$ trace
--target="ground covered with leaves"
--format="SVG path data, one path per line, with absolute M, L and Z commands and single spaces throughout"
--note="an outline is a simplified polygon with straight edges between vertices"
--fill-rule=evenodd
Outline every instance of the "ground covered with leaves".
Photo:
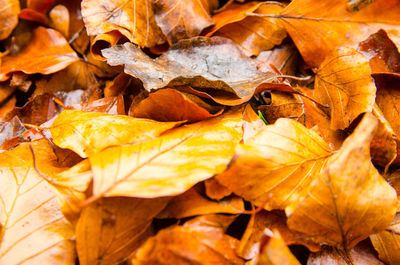
M 400 189 L 400 76 L 400 0 L 295 0 L 291 1 L 139 0 L 0 0 L 0 264 L 68 264 L 72 265 L 115 264 L 197 264 L 208 265 L 240 264 L 255 265 L 336 264 L 341 265 L 400 264 L 400 213 L 397 193 Z

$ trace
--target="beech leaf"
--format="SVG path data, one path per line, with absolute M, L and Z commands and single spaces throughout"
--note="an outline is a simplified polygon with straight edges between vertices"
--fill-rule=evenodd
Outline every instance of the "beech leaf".
M 18 0 L 0 0 L 0 5 L 2 8 L 0 11 L 0 40 L 2 40 L 8 37 L 16 26 L 18 22 L 18 15 L 20 11 L 20 4 Z

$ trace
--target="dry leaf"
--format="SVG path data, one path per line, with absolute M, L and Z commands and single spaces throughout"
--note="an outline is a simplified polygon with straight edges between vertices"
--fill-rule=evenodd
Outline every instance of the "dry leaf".
M 1 58 L 2 60 L 0 75 L 0 81 L 4 81 L 10 78 L 11 72 L 21 71 L 27 74 L 41 73 L 42 74 L 50 74 L 61 70 L 65 68 L 69 65 L 79 60 L 75 53 L 61 34 L 55 30 L 42 27 L 38 27 L 33 32 L 32 38 L 30 40 L 28 45 L 18 53 Z
M 188 0 L 184 1 L 178 0 L 151 0 L 152 3 L 156 21 L 159 26 L 166 37 L 170 44 L 174 43 L 181 39 L 194 37 L 199 35 L 202 30 L 214 24 L 210 16 L 211 12 L 218 7 L 218 0 Z
M 75 265 L 74 245 L 72 241 L 73 233 L 73 228 L 65 219 L 60 210 L 55 192 L 49 184 L 34 169 L 32 154 L 28 144 L 23 144 L 13 150 L 0 154 L 0 198 L 2 203 L 0 207 L 0 223 L 2 227 L 0 237 L 1 242 L 0 249 L 0 259 L 2 264 L 68 264 Z M 36 163 L 41 172 L 54 173 L 60 171 L 57 167 L 54 154 L 45 139 L 31 143 L 36 157 Z
M 378 122 L 371 114 L 366 114 L 352 135 L 347 138 L 339 151 L 330 158 L 323 173 L 311 185 L 311 189 L 303 200 L 295 207 L 291 206 L 286 209 L 289 228 L 307 234 L 309 239 L 322 244 L 328 244 L 347 251 L 353 248 L 356 244 L 370 235 L 386 228 L 392 221 L 395 213 L 397 201 L 395 191 L 382 177 L 370 162 L 369 145 L 374 135 Z
M 292 203 L 297 201 L 303 197 L 307 192 L 309 184 L 318 176 L 324 167 L 327 159 L 331 154 L 331 150 L 329 147 L 317 133 L 306 128 L 296 121 L 289 119 L 279 119 L 275 124 L 266 126 L 245 144 L 239 145 L 236 150 L 236 154 L 229 166 L 228 170 L 221 174 L 216 176 L 217 181 L 245 199 L 263 207 L 268 210 L 275 209 L 283 209 Z
M 107 33 L 114 30 L 118 31 L 127 38 L 141 47 L 151 47 L 161 43 L 165 37 L 156 23 L 150 0 L 100 0 L 82 0 L 82 15 L 85 23 L 86 29 L 89 35 L 97 35 Z
M 202 37 L 199 37 L 188 40 L 183 40 L 173 46 L 165 53 L 156 59 L 152 59 L 130 43 L 109 48 L 102 51 L 103 55 L 107 58 L 107 62 L 112 65 L 125 65 L 125 72 L 142 80 L 144 87 L 148 90 L 181 85 L 188 85 L 197 88 L 220 90 L 240 98 L 251 97 L 257 86 L 267 82 L 274 75 L 262 73 L 257 70 L 257 62 L 244 56 L 236 46 L 227 39 L 214 37 L 210 39 Z
M 233 219 L 228 216 L 210 216 L 195 218 L 181 226 L 175 226 L 161 230 L 157 235 L 151 238 L 137 251 L 136 256 L 132 261 L 133 265 L 158 264 L 178 264 L 187 265 L 191 264 L 208 265 L 212 265 L 219 264 L 223 265 L 244 264 L 244 261 L 235 254 L 234 250 L 238 244 L 238 240 L 230 236 L 224 234 L 224 225 L 229 224 Z
M 217 23 L 213 30 L 207 36 L 215 35 L 225 37 L 231 39 L 240 46 L 244 53 L 249 56 L 253 55 L 257 56 L 260 52 L 271 49 L 275 46 L 280 44 L 287 35 L 286 31 L 281 21 L 273 18 L 249 16 L 246 14 L 249 12 L 253 12 L 259 14 L 273 14 L 277 15 L 284 9 L 284 5 L 278 2 L 271 2 L 273 1 L 261 3 L 259 2 L 250 2 L 244 5 L 233 4 L 229 6 L 230 7 L 212 18 Z
M 233 155 L 236 144 L 242 139 L 242 118 L 240 109 L 225 114 L 212 119 L 174 129 L 155 139 L 135 144 L 112 147 L 97 153 L 89 158 L 94 176 L 93 189 L 93 200 L 102 196 L 127 196 L 149 198 L 177 195 L 184 192 L 197 183 L 223 171 Z
M 199 98 L 197 96 L 181 92 L 175 89 L 165 88 L 149 94 L 149 97 L 140 102 L 133 110 L 132 116 L 138 118 L 145 118 L 160 121 L 186 121 L 190 123 L 207 119 L 218 115 L 222 112 L 217 110 L 215 114 L 209 113 L 218 109 L 204 102 Z
M 277 17 L 283 24 L 305 60 L 311 66 L 318 66 L 337 48 L 341 46 L 349 46 L 356 48 L 359 42 L 366 39 L 369 35 L 375 32 L 381 28 L 392 31 L 394 36 L 398 36 L 399 32 L 396 26 L 400 25 L 400 6 L 398 0 L 376 0 L 371 4 L 357 12 L 350 12 L 346 10 L 346 4 L 347 0 L 333 0 L 329 1 L 309 0 L 293 0 Z
M 354 119 L 360 114 L 364 112 L 371 112 L 374 103 L 376 90 L 373 80 L 371 76 L 371 71 L 368 62 L 362 54 L 353 49 L 347 48 L 340 48 L 334 53 L 328 56 L 322 63 L 316 74 L 315 87 L 314 94 L 318 102 L 329 105 L 331 109 L 331 129 L 346 129 Z
M 77 250 L 79 258 L 79 264 L 83 265 L 102 264 L 118 264 L 127 259 L 131 253 L 145 241 L 148 236 L 147 229 L 150 227 L 152 219 L 167 203 L 169 199 L 165 198 L 149 199 L 117 198 L 105 198 L 84 208 L 76 227 L 76 238 Z
M 20 4 L 18 0 L 0 0 L 0 6 L 2 7 L 0 11 L 0 40 L 2 40 L 8 37 L 16 26 L 18 22 L 18 15 L 20 11 Z
M 133 118 L 128 116 L 118 115 L 112 115 L 96 112 L 88 112 L 73 110 L 65 110 L 57 116 L 50 130 L 54 141 L 59 147 L 71 149 L 82 157 L 87 157 L 95 154 L 109 146 L 136 143 L 155 138 L 165 131 L 174 127 L 180 123 L 172 122 L 164 122 L 164 123 L 146 119 Z

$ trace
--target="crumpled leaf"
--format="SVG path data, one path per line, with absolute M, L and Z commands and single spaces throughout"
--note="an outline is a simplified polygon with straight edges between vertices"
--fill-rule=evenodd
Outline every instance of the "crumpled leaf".
M 240 214 L 240 212 L 244 210 L 244 204 L 242 199 L 238 197 L 233 197 L 218 201 L 210 200 L 200 194 L 195 186 L 184 193 L 178 196 L 173 198 L 169 203 L 157 217 L 158 218 L 175 218 L 179 219 L 193 216 L 202 215 L 221 213 L 234 214 Z
M 330 158 L 323 173 L 311 185 L 311 189 L 303 200 L 297 205 L 286 208 L 289 228 L 307 234 L 308 238 L 318 243 L 331 245 L 343 250 L 349 250 L 371 234 L 378 232 L 389 226 L 393 219 L 396 210 L 397 198 L 395 190 L 387 183 L 374 167 L 370 160 L 369 145 L 374 135 L 378 122 L 371 114 L 366 114 L 352 135 L 347 138 L 339 151 Z
M 82 15 L 85 23 L 86 29 L 89 35 L 97 35 L 110 32 L 114 30 L 118 31 L 132 42 L 136 43 L 141 47 L 151 47 L 163 42 L 164 38 L 163 34 L 156 23 L 150 0 L 82 0 Z
M 239 45 L 244 53 L 249 56 L 255 55 L 256 57 L 262 51 L 271 49 L 275 46 L 280 44 L 287 35 L 286 31 L 281 21 L 274 18 L 248 16 L 247 13 L 252 12 L 259 14 L 278 14 L 284 9 L 284 5 L 278 2 L 251 2 L 241 5 L 233 3 L 227 9 L 212 17 L 216 24 L 212 31 L 205 36 L 210 36 L 212 35 L 225 37 L 231 39 L 237 44 Z
M 371 34 L 382 28 L 393 32 L 392 36 L 398 36 L 399 31 L 397 27 L 400 23 L 400 6 L 398 0 L 377 0 L 357 12 L 351 12 L 345 9 L 347 0 L 320 1 L 318 0 L 293 0 L 279 16 L 274 16 L 280 19 L 302 55 L 305 61 L 311 66 L 319 66 L 324 60 L 328 56 L 338 47 L 343 46 L 349 46 L 356 48 L 359 42 L 364 40 Z
M 170 131 L 155 139 L 144 142 L 108 148 L 89 157 L 92 166 L 93 178 L 93 196 L 90 200 L 94 200 L 102 196 L 127 196 L 147 198 L 176 195 L 184 192 L 197 183 L 223 171 L 233 155 L 236 144 L 242 139 L 242 116 L 240 109 L 225 114 L 212 119 L 177 128 Z
M 40 26 L 33 31 L 32 38 L 25 48 L 15 54 L 6 56 L 2 58 L 2 62 L 0 70 L 0 81 L 4 81 L 10 78 L 11 72 L 21 71 L 27 74 L 41 73 L 42 74 L 50 74 L 62 70 L 74 62 L 78 61 L 79 59 L 68 43 L 60 33 L 52 29 L 46 28 Z
M 218 112 L 218 108 L 210 105 L 203 101 L 197 96 L 186 93 L 184 93 L 174 89 L 166 88 L 149 94 L 149 97 L 140 102 L 133 110 L 132 116 L 138 118 L 146 118 L 161 121 L 186 121 L 190 123 L 199 121 L 214 117 L 220 114 L 222 109 Z
M 242 144 L 237 147 L 235 156 L 229 166 L 228 170 L 216 176 L 217 181 L 245 199 L 265 208 L 266 210 L 277 209 L 283 209 L 290 204 L 299 200 L 307 193 L 308 187 L 313 180 L 323 169 L 326 163 L 327 158 L 331 155 L 331 150 L 319 135 L 313 131 L 306 128 L 294 120 L 282 118 L 278 120 L 275 124 L 266 126 L 258 133 L 254 137 L 249 139 L 246 144 Z
M 161 122 L 145 119 L 134 118 L 122 115 L 113 115 L 96 112 L 87 112 L 75 110 L 65 110 L 58 115 L 50 129 L 54 143 L 63 148 L 67 148 L 72 150 L 84 158 L 95 154 L 109 146 L 122 144 L 135 143 L 146 140 L 155 138 L 165 131 L 174 127 L 180 123 L 172 122 Z
M 379 258 L 387 264 L 400 264 L 400 254 L 398 250 L 400 245 L 400 213 L 397 214 L 392 224 L 382 232 L 370 236 L 370 238 L 372 243 L 379 255 Z
M 201 31 L 209 26 L 213 25 L 213 21 L 210 16 L 213 10 L 218 7 L 218 0 L 188 0 L 184 1 L 178 0 L 151 0 L 156 21 L 169 42 L 171 44 L 176 42 L 181 39 L 194 37 L 200 35 Z
M 18 22 L 18 15 L 20 11 L 20 4 L 18 0 L 0 0 L 0 6 L 2 7 L 0 11 L 0 40 L 2 40 L 8 37 L 16 26 Z
M 129 43 L 102 50 L 103 56 L 107 58 L 107 62 L 111 65 L 125 65 L 125 72 L 142 80 L 144 86 L 147 90 L 184 85 L 210 90 L 220 90 L 233 95 L 237 98 L 242 98 L 251 97 L 255 89 L 262 84 L 267 82 L 274 75 L 270 73 L 263 73 L 257 70 L 257 61 L 249 59 L 243 55 L 237 47 L 228 39 L 217 37 L 211 38 L 198 37 L 187 40 L 182 40 L 171 48 L 165 53 L 156 59 L 152 59 L 145 54 L 137 47 Z
M 318 102 L 329 105 L 331 110 L 331 129 L 344 129 L 349 126 L 352 121 L 360 114 L 364 112 L 371 112 L 374 104 L 376 89 L 371 75 L 371 71 L 368 62 L 362 54 L 353 49 L 347 48 L 340 48 L 334 53 L 328 56 L 322 63 L 316 75 L 314 94 Z
M 79 262 L 81 265 L 104 264 L 118 264 L 129 258 L 129 255 L 149 237 L 147 231 L 151 224 L 153 217 L 165 206 L 169 199 L 168 198 L 146 199 L 141 199 L 117 197 L 115 198 L 104 198 L 84 208 L 76 227 L 76 240 Z
M 210 216 L 204 216 L 188 221 L 182 226 L 174 226 L 162 230 L 155 236 L 146 241 L 138 250 L 135 257 L 132 261 L 133 265 L 156 264 L 178 264 L 187 265 L 191 264 L 208 265 L 212 265 L 219 264 L 223 265 L 244 264 L 244 261 L 235 254 L 235 249 L 238 244 L 238 240 L 228 235 L 224 234 L 224 227 L 232 221 L 232 216 L 212 215 Z
M 2 227 L 0 232 L 0 259 L 2 264 L 69 264 L 75 264 L 74 244 L 71 240 L 73 236 L 72 226 L 66 221 L 60 210 L 55 193 L 50 184 L 37 173 L 34 168 L 32 154 L 28 144 L 22 144 L 14 149 L 0 154 L 0 197 L 1 201 L 0 208 L 0 223 Z M 36 158 L 36 163 L 40 171 L 48 174 L 58 172 L 55 155 L 45 140 L 31 142 Z

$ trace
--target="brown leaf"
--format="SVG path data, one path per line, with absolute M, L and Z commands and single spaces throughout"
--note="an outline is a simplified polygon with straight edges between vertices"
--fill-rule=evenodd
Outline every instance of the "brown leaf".
M 0 0 L 0 5 L 2 8 L 0 11 L 0 40 L 2 40 L 8 37 L 16 26 L 18 22 L 18 15 L 20 11 L 20 4 L 18 0 Z
M 219 115 L 222 111 L 217 111 L 213 114 L 209 112 L 218 109 L 206 103 L 196 96 L 189 94 L 180 92 L 174 89 L 166 88 L 149 94 L 149 97 L 140 102 L 134 109 L 132 115 L 137 118 L 145 118 L 160 121 L 186 121 L 190 123 L 207 119 Z
M 288 221 L 289 228 L 307 234 L 309 239 L 322 244 L 328 244 L 347 251 L 352 248 L 359 242 L 370 235 L 386 228 L 391 222 L 394 216 L 397 202 L 395 190 L 386 182 L 370 162 L 369 145 L 379 122 L 370 114 L 366 114 L 352 135 L 347 138 L 339 151 L 331 157 L 322 174 L 312 184 L 311 189 L 303 200 L 297 205 L 286 208 L 286 212 L 289 216 Z
M 175 226 L 161 230 L 157 235 L 151 238 L 137 250 L 136 256 L 132 261 L 133 265 L 158 264 L 174 264 L 187 265 L 191 264 L 208 265 L 222 264 L 220 265 L 244 264 L 244 261 L 237 256 L 234 250 L 238 244 L 238 240 L 230 236 L 224 234 L 224 225 L 228 224 L 232 221 L 232 217 L 226 216 L 205 216 L 194 219 L 186 223 L 182 226 Z
M 200 194 L 195 186 L 184 193 L 178 196 L 173 198 L 169 203 L 157 217 L 158 218 L 175 218 L 179 219 L 193 216 L 202 215 L 221 213 L 232 214 L 240 214 L 240 212 L 244 210 L 244 204 L 242 199 L 238 197 L 233 197 L 218 201 L 213 201 L 208 199 Z
M 71 240 L 73 236 L 72 226 L 66 221 L 60 210 L 55 192 L 46 180 L 39 176 L 33 167 L 33 158 L 28 144 L 23 144 L 14 149 L 0 154 L 0 198 L 2 202 L 0 213 L 0 223 L 2 227 L 0 235 L 0 259 L 3 264 L 20 264 L 24 263 L 31 264 L 75 264 L 74 246 Z M 36 157 L 36 162 L 40 170 L 48 174 L 58 172 L 54 154 L 45 139 L 31 143 Z
M 104 198 L 84 208 L 76 227 L 76 240 L 79 262 L 81 265 L 104 264 L 118 264 L 129 258 L 129 255 L 145 241 L 149 236 L 147 232 L 153 218 L 165 206 L 169 199 L 168 198 L 146 199 L 141 199 L 117 197 L 115 198 Z
M 4 81 L 10 78 L 11 72 L 21 71 L 27 74 L 41 73 L 42 74 L 50 74 L 62 70 L 74 62 L 78 61 L 78 58 L 67 42 L 61 34 L 55 30 L 42 27 L 38 27 L 33 32 L 32 38 L 30 40 L 28 45 L 21 51 L 15 54 L 6 56 L 2 58 L 2 62 L 0 74 L 0 81 Z
M 188 40 L 183 40 L 173 46 L 165 53 L 156 59 L 152 59 L 146 55 L 138 48 L 130 43 L 128 43 L 103 50 L 103 56 L 107 57 L 107 62 L 112 65 L 125 65 L 125 72 L 142 80 L 144 86 L 147 90 L 184 85 L 188 85 L 198 89 L 217 90 L 230 94 L 237 98 L 246 98 L 250 99 L 255 89 L 260 85 L 267 82 L 274 75 L 262 73 L 257 70 L 257 62 L 246 57 L 240 52 L 236 46 L 227 39 L 214 37 L 210 39 L 202 37 L 199 37 Z
M 235 4 L 230 5 L 229 8 L 218 14 L 212 17 L 216 24 L 212 31 L 206 35 L 208 36 L 215 35 L 225 37 L 231 39 L 240 46 L 244 53 L 248 56 L 256 55 L 265 50 L 270 50 L 275 46 L 280 44 L 287 35 L 286 31 L 282 24 L 279 20 L 272 18 L 249 16 L 246 14 L 249 12 L 253 12 L 259 14 L 278 14 L 284 9 L 284 5 L 278 2 L 266 2 L 262 3 L 258 2 L 250 2 L 243 5 Z
M 215 180 L 215 178 L 211 178 L 204 181 L 205 191 L 206 196 L 211 199 L 216 200 L 220 200 L 232 194 L 232 192 L 224 186 Z
M 341 48 L 327 57 L 322 63 L 316 74 L 315 87 L 314 94 L 318 102 L 329 105 L 331 110 L 331 129 L 344 129 L 349 126 L 352 121 L 360 114 L 364 112 L 371 112 L 375 98 L 376 89 L 371 76 L 371 71 L 368 62 L 362 54 L 353 49 L 347 48 Z
M 141 47 L 151 47 L 161 43 L 165 39 L 160 29 L 156 23 L 150 0 L 101 0 L 100 2 L 97 0 L 82 0 L 82 15 L 85 23 L 86 29 L 89 35 L 97 35 L 107 33 L 114 30 L 118 31 L 132 42 L 136 43 Z
M 180 123 L 172 122 L 164 122 L 164 123 L 146 119 L 133 118 L 128 116 L 118 115 L 112 115 L 96 112 L 88 112 L 72 110 L 65 110 L 57 116 L 50 130 L 53 138 L 54 143 L 63 148 L 71 149 L 82 157 L 87 157 L 95 154 L 109 146 L 136 143 L 155 138 L 165 131 L 174 127 Z
M 102 196 L 127 196 L 147 198 L 176 195 L 184 192 L 197 183 L 223 171 L 233 155 L 236 144 L 242 139 L 242 117 L 240 109 L 225 114 L 212 119 L 177 128 L 169 131 L 158 138 L 144 142 L 108 148 L 91 156 L 90 161 L 94 175 L 93 190 L 94 197 L 88 200 L 93 200 Z
M 296 48 L 293 44 L 283 44 L 278 47 L 273 48 L 272 50 L 266 51 L 261 52 L 257 57 L 257 59 L 260 63 L 257 67 L 259 71 L 266 72 L 275 72 L 275 69 L 278 69 L 282 74 L 287 75 L 295 75 L 298 61 L 299 55 Z M 274 68 L 271 67 L 272 64 Z
M 388 264 L 400 264 L 400 254 L 398 250 L 400 245 L 400 213 L 397 214 L 392 224 L 382 232 L 375 234 L 370 236 L 370 238 L 374 247 L 378 253 L 381 260 Z
M 214 24 L 210 16 L 213 10 L 218 7 L 218 0 L 188 0 L 184 1 L 176 0 L 151 0 L 152 3 L 156 21 L 170 44 L 174 43 L 181 39 L 194 37 L 199 35 L 202 30 Z
M 282 209 L 306 195 L 309 185 L 320 173 L 324 167 L 327 159 L 331 154 L 331 150 L 329 147 L 317 133 L 306 128 L 296 121 L 289 119 L 279 119 L 275 124 L 266 126 L 258 133 L 254 137 L 249 139 L 246 144 L 242 144 L 237 147 L 235 156 L 231 162 L 227 171 L 221 174 L 216 176 L 217 181 L 245 199 L 263 207 L 268 210 L 275 209 Z
M 392 31 L 393 36 L 398 36 L 399 31 L 397 27 L 400 22 L 400 6 L 398 0 L 376 0 L 371 4 L 357 12 L 351 12 L 345 9 L 347 0 L 320 1 L 318 0 L 296 0 L 291 2 L 279 16 L 274 16 L 280 19 L 302 55 L 305 61 L 311 66 L 318 66 L 337 48 L 343 46 L 349 46 L 356 48 L 359 42 L 366 39 L 369 35 L 375 32 L 381 28 Z

